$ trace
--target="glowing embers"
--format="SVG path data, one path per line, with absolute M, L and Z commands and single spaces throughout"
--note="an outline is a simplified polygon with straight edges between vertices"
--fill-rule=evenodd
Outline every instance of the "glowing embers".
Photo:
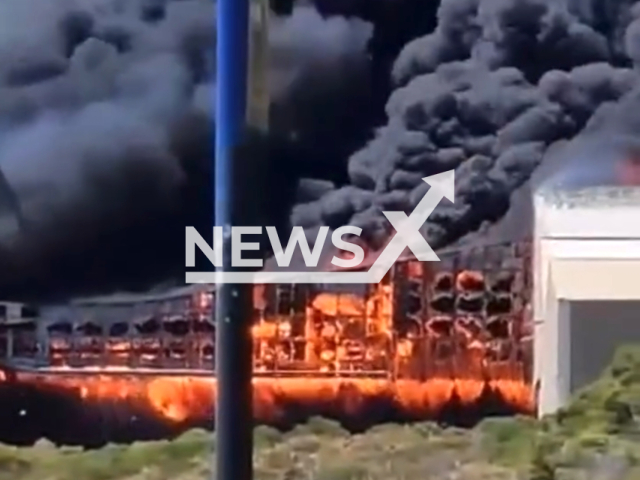
M 512 247 L 504 247 L 498 254 L 481 248 L 474 252 L 457 253 L 435 265 L 438 271 L 431 271 L 418 262 L 409 262 L 397 266 L 394 281 L 397 289 L 394 327 L 398 335 L 398 377 L 405 378 L 431 379 L 436 378 L 480 379 L 529 381 L 530 344 L 523 341 L 529 291 L 526 255 Z
M 500 272 L 485 278 L 485 274 L 477 271 L 464 270 L 456 274 L 448 272 L 441 273 L 436 276 L 431 294 L 429 304 L 432 310 L 440 314 L 455 315 L 465 314 L 490 316 L 508 314 L 514 312 L 514 296 L 513 287 L 518 272 Z
M 266 308 L 260 312 L 259 322 L 252 328 L 255 341 L 254 356 L 254 370 L 261 375 L 287 376 L 304 375 L 314 376 L 390 376 L 392 367 L 391 292 L 389 285 L 382 285 L 369 288 L 359 294 L 351 292 L 320 292 L 300 286 L 288 286 L 280 285 L 265 294 L 271 295 L 271 317 Z M 270 302 L 259 302 L 266 307 Z

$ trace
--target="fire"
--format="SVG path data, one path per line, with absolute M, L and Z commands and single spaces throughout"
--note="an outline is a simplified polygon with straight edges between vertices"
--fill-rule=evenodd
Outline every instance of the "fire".
M 348 316 L 362 316 L 365 311 L 365 304 L 364 299 L 355 295 L 349 294 L 338 296 L 334 294 L 326 293 L 320 293 L 313 301 L 311 307 L 321 313 L 327 316 L 334 317 L 341 315 Z
M 508 409 L 524 413 L 533 413 L 532 390 L 520 379 L 487 382 L 477 379 L 456 379 L 436 378 L 423 382 L 408 380 L 391 381 L 384 379 L 282 378 L 255 378 L 254 383 L 254 415 L 257 423 L 273 424 L 282 421 L 291 407 L 312 413 L 317 412 L 338 416 L 358 416 L 364 414 L 368 405 L 379 403 L 390 405 L 408 418 L 423 419 L 435 418 L 455 397 L 462 406 L 470 407 L 479 402 L 487 390 L 500 397 Z M 72 377 L 24 375 L 19 381 L 44 384 L 58 387 L 78 396 L 88 403 L 111 402 L 115 401 L 148 409 L 161 420 L 174 423 L 191 423 L 204 422 L 212 418 L 216 396 L 216 382 L 214 378 L 192 377 L 122 377 L 99 375 L 94 377 L 78 376 Z
M 436 418 L 452 405 L 479 411 L 487 398 L 511 411 L 533 413 L 535 406 L 527 367 L 531 365 L 526 295 L 520 296 L 517 285 L 526 285 L 524 272 L 504 268 L 491 272 L 457 268 L 450 271 L 432 272 L 419 262 L 402 262 L 381 284 L 341 292 L 286 285 L 254 287 L 253 355 L 254 381 L 254 412 L 257 423 L 277 424 L 291 416 L 310 415 L 365 418 L 372 412 L 391 412 L 408 419 Z M 155 310 L 148 300 L 142 316 L 124 320 L 126 334 L 51 334 L 48 345 L 48 371 L 35 373 L 0 374 L 0 380 L 58 389 L 90 405 L 119 403 L 132 406 L 170 424 L 194 424 L 212 421 L 217 385 L 212 373 L 214 357 L 213 294 L 196 292 L 168 314 L 162 299 Z M 25 339 L 16 337 L 14 345 L 17 349 Z

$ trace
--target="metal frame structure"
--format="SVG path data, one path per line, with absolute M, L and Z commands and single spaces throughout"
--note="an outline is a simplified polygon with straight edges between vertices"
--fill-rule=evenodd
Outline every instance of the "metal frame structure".
M 404 379 L 424 381 L 437 377 L 500 379 L 512 374 L 525 381 L 531 378 L 531 335 L 528 315 L 531 292 L 530 254 L 528 245 L 499 245 L 441 252 L 441 263 L 426 264 L 407 259 L 399 261 L 381 284 L 343 287 L 304 285 L 267 285 L 253 287 L 254 307 L 250 318 L 253 377 L 376 378 L 389 380 Z M 209 375 L 214 366 L 214 343 L 211 335 L 217 336 L 213 313 L 215 295 L 212 288 L 193 286 L 155 295 L 107 297 L 76 302 L 68 308 L 67 318 L 51 317 L 43 308 L 40 333 L 18 328 L 15 319 L 0 325 L 0 341 L 4 331 L 14 329 L 20 345 L 32 345 L 22 354 L 39 357 L 30 363 L 32 370 L 50 374 L 79 374 L 100 371 L 120 375 Z M 25 368 L 29 363 L 26 358 L 6 359 L 15 368 Z M 45 342 L 34 349 L 34 335 Z
M 428 268 L 416 261 L 408 260 L 395 267 L 393 280 L 396 297 L 395 331 L 399 342 L 408 342 L 417 351 L 396 369 L 398 377 L 407 377 L 424 381 L 434 377 L 463 378 L 467 377 L 491 379 L 513 377 L 530 382 L 532 358 L 531 320 L 529 316 L 532 286 L 531 281 L 531 252 L 529 243 L 489 245 L 438 252 L 442 261 Z M 397 357 L 402 363 L 402 354 Z

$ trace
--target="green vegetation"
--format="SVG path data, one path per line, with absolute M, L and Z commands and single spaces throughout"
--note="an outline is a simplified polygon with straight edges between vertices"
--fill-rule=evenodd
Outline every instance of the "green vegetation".
M 539 421 L 529 418 L 507 418 L 486 420 L 473 430 L 445 429 L 427 422 L 410 426 L 382 425 L 360 435 L 350 435 L 334 422 L 316 418 L 288 433 L 261 426 L 255 430 L 255 459 L 257 480 L 411 480 L 456 478 L 462 480 L 505 479 L 522 480 L 586 479 L 637 480 L 640 476 L 640 347 L 620 349 L 612 364 L 598 381 L 578 394 L 570 406 L 553 416 Z M 0 480 L 195 480 L 211 478 L 211 433 L 192 430 L 174 441 L 141 443 L 130 446 L 112 446 L 96 451 L 83 452 L 77 449 L 58 449 L 43 441 L 31 448 L 0 447 Z

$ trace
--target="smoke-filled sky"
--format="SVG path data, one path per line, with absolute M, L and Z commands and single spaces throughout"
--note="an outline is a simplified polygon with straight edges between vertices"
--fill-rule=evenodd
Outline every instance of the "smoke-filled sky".
M 271 90 L 274 98 L 272 133 L 265 141 L 272 154 L 267 163 L 249 169 L 273 186 L 265 224 L 337 227 L 348 223 L 362 226 L 369 242 L 382 243 L 388 234 L 382 210 L 411 210 L 426 191 L 421 177 L 456 168 L 457 189 L 456 205 L 441 205 L 424 229 L 435 247 L 529 234 L 531 226 L 520 204 L 530 182 L 552 158 L 548 150 L 583 134 L 636 134 L 640 124 L 636 65 L 640 60 L 640 4 L 624 0 L 322 0 L 309 2 L 273 1 Z M 118 290 L 147 288 L 183 271 L 184 225 L 207 226 L 211 221 L 211 184 L 214 10 L 211 0 L 4 0 L 0 5 L 0 168 L 19 199 L 26 225 L 16 236 L 10 198 L 0 197 L 0 297 L 58 297 Z

